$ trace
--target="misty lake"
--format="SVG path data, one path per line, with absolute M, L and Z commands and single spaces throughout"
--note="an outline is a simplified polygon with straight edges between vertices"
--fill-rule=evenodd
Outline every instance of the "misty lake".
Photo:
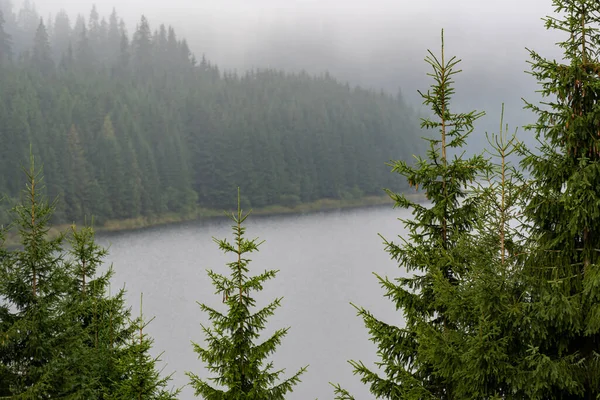
M 267 269 L 281 270 L 276 278 L 268 282 L 264 291 L 255 297 L 260 307 L 276 297 L 284 297 L 282 305 L 268 321 L 266 333 L 285 326 L 291 328 L 273 357 L 275 369 L 285 368 L 287 377 L 302 366 L 310 366 L 288 399 L 333 399 L 333 390 L 328 382 L 340 383 L 358 399 L 372 398 L 367 389 L 353 374 L 347 359 L 361 360 L 371 367 L 376 360 L 375 345 L 368 340 L 368 333 L 350 302 L 363 306 L 385 321 L 396 324 L 402 324 L 402 316 L 385 297 L 373 272 L 395 278 L 402 272 L 385 251 L 379 233 L 390 240 L 405 232 L 403 225 L 397 218 L 409 216 L 404 211 L 386 206 L 309 214 L 265 217 L 251 216 L 247 221 L 246 237 L 264 239 L 259 252 L 251 255 L 250 272 L 259 273 Z M 184 371 L 191 371 L 201 376 L 207 376 L 204 365 L 193 351 L 191 341 L 202 343 L 203 337 L 199 323 L 207 323 L 207 318 L 195 302 L 201 302 L 219 308 L 223 299 L 216 295 L 205 269 L 227 274 L 225 263 L 233 259 L 221 253 L 211 237 L 232 239 L 231 220 L 216 219 L 99 236 L 99 242 L 105 246 L 110 245 L 107 263 L 113 263 L 116 273 L 112 286 L 114 291 L 125 283 L 134 315 L 138 315 L 141 291 L 144 298 L 144 315 L 155 318 L 146 330 L 154 339 L 154 355 L 164 351 L 165 373 L 174 372 L 174 385 L 181 386 L 189 383 Z M 180 398 L 185 400 L 194 398 L 192 388 L 185 387 Z

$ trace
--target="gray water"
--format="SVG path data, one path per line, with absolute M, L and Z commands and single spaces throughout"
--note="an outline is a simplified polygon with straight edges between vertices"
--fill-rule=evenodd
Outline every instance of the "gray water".
M 374 398 L 353 373 L 347 359 L 361 360 L 370 367 L 376 360 L 376 347 L 369 339 L 368 333 L 350 302 L 366 308 L 388 323 L 402 324 L 402 316 L 384 295 L 373 272 L 392 278 L 400 276 L 402 272 L 384 249 L 379 233 L 391 240 L 405 232 L 402 223 L 396 218 L 408 216 L 405 211 L 379 207 L 290 216 L 262 217 L 252 216 L 246 221 L 247 237 L 264 239 L 259 252 L 253 254 L 250 270 L 258 274 L 266 269 L 278 269 L 279 273 L 256 298 L 260 307 L 276 297 L 283 296 L 282 306 L 268 322 L 266 333 L 285 327 L 291 328 L 273 357 L 275 369 L 285 368 L 287 377 L 302 366 L 310 366 L 288 399 L 333 399 L 333 390 L 328 382 L 340 383 L 358 399 Z M 164 373 L 174 372 L 174 385 L 181 386 L 189 383 L 184 371 L 191 371 L 201 376 L 207 376 L 202 363 L 192 349 L 191 341 L 202 344 L 203 338 L 199 323 L 208 323 L 196 302 L 202 302 L 219 309 L 223 307 L 221 295 L 216 295 L 205 269 L 227 274 L 226 263 L 233 258 L 222 254 L 211 237 L 232 239 L 231 221 L 220 219 L 100 236 L 99 243 L 110 246 L 108 262 L 113 263 L 116 273 L 112 288 L 126 284 L 129 302 L 135 315 L 139 314 L 140 295 L 143 291 L 144 315 L 155 318 L 146 330 L 154 339 L 154 353 L 158 354 L 163 351 Z M 180 398 L 185 400 L 194 398 L 192 389 L 186 386 Z

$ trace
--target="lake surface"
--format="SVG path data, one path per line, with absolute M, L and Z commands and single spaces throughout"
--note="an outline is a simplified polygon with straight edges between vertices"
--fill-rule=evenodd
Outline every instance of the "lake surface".
M 252 216 L 246 222 L 246 237 L 264 239 L 259 252 L 253 254 L 250 270 L 258 274 L 266 269 L 281 270 L 276 278 L 267 282 L 264 291 L 256 296 L 258 307 L 277 297 L 284 296 L 282 305 L 268 321 L 266 333 L 285 327 L 291 328 L 273 357 L 275 369 L 285 368 L 287 377 L 302 366 L 310 366 L 288 399 L 297 400 L 333 398 L 333 391 L 328 382 L 340 383 L 358 399 L 374 398 L 353 373 L 347 359 L 361 360 L 370 367 L 377 360 L 375 345 L 369 341 L 368 333 L 350 302 L 366 308 L 388 323 L 401 324 L 404 318 L 384 295 L 373 272 L 392 278 L 404 273 L 389 256 L 378 233 L 389 239 L 395 239 L 406 232 L 398 218 L 410 216 L 403 210 L 393 210 L 388 206 L 300 215 L 266 217 Z M 234 256 L 224 256 L 211 237 L 232 239 L 231 220 L 217 219 L 100 236 L 98 241 L 103 245 L 110 245 L 108 262 L 114 264 L 116 274 L 112 284 L 115 289 L 125 284 L 134 315 L 138 315 L 141 291 L 144 298 L 144 313 L 149 317 L 156 317 L 146 330 L 154 339 L 154 354 L 164 351 L 165 373 L 174 372 L 174 385 L 181 386 L 189 383 L 184 371 L 191 371 L 201 376 L 207 376 L 204 365 L 193 351 L 191 341 L 202 343 L 203 339 L 200 323 L 207 323 L 206 315 L 200 311 L 197 301 L 222 309 L 222 296 L 216 295 L 205 269 L 227 274 L 226 262 L 232 261 Z M 180 398 L 185 400 L 194 398 L 192 389 L 186 386 Z

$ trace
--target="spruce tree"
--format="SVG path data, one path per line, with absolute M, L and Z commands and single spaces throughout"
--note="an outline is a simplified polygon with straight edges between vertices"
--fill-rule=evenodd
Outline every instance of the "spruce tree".
M 143 314 L 143 302 L 141 296 L 140 305 L 140 316 L 132 324 L 133 329 L 132 334 L 129 338 L 123 355 L 116 364 L 116 368 L 120 376 L 116 384 L 115 392 L 110 398 L 116 400 L 175 400 L 181 390 L 168 390 L 167 386 L 171 379 L 171 375 L 164 377 L 160 377 L 160 372 L 157 368 L 157 363 L 161 361 L 160 356 L 154 357 L 149 354 L 153 341 L 144 330 L 153 319 L 146 321 Z
M 227 312 L 223 313 L 205 304 L 200 305 L 202 310 L 208 314 L 212 327 L 201 326 L 206 337 L 206 347 L 193 343 L 194 350 L 206 365 L 206 369 L 215 376 L 204 379 L 193 373 L 187 372 L 196 395 L 206 399 L 258 399 L 284 399 L 286 394 L 300 381 L 299 377 L 307 369 L 304 367 L 287 379 L 281 379 L 284 370 L 274 370 L 273 363 L 266 360 L 273 354 L 287 332 L 289 328 L 279 329 L 264 341 L 257 343 L 261 331 L 265 328 L 267 320 L 281 304 L 282 299 L 278 298 L 263 308 L 255 310 L 256 303 L 250 292 L 262 290 L 264 283 L 275 277 L 278 271 L 268 270 L 258 275 L 250 275 L 248 254 L 257 251 L 260 244 L 257 239 L 249 240 L 245 238 L 245 228 L 243 224 L 249 215 L 242 212 L 238 190 L 237 212 L 230 215 L 233 224 L 234 241 L 214 239 L 222 251 L 234 254 L 235 260 L 227 264 L 231 272 L 229 277 L 210 270 L 208 274 L 227 307 Z
M 600 82 L 599 69 L 600 33 L 598 27 L 600 20 L 600 3 L 595 0 L 553 0 L 556 15 L 545 18 L 545 27 L 563 32 L 564 40 L 557 44 L 563 51 L 563 59 L 559 61 L 546 59 L 534 51 L 530 51 L 531 74 L 539 81 L 541 94 L 548 99 L 539 105 L 527 103 L 527 107 L 539 115 L 537 123 L 527 128 L 534 131 L 541 144 L 539 153 L 530 153 L 522 164 L 531 174 L 533 180 L 524 213 L 529 223 L 530 243 L 533 248 L 526 262 L 526 269 L 532 281 L 528 302 L 530 322 L 526 325 L 530 334 L 528 351 L 527 392 L 531 398 L 572 398 L 591 399 L 600 397 L 600 271 L 599 267 L 600 229 Z
M 94 230 L 90 225 L 79 229 L 73 224 L 68 240 L 70 245 L 69 256 L 69 270 L 71 281 L 68 313 L 72 319 L 72 324 L 80 326 L 82 330 L 82 345 L 78 359 L 79 364 L 77 377 L 77 384 L 85 399 L 105 399 L 115 392 L 115 382 L 122 380 L 115 367 L 123 353 L 122 348 L 133 333 L 129 326 L 129 311 L 125 305 L 123 289 L 115 296 L 110 296 L 107 292 L 113 272 L 111 267 L 104 274 L 96 274 L 108 252 L 96 243 Z
M 63 235 L 53 238 L 48 238 L 49 224 L 55 203 L 48 203 L 45 197 L 41 170 L 36 169 L 33 156 L 31 156 L 30 168 L 26 170 L 27 184 L 22 200 L 14 209 L 15 221 L 22 248 L 3 256 L 0 272 L 0 296 L 4 303 L 0 316 L 0 362 L 4 379 L 2 391 L 7 391 L 16 398 L 58 398 L 78 394 L 72 378 L 77 374 L 75 361 L 79 348 L 80 330 L 71 324 L 65 312 L 65 295 L 68 291 L 70 279 L 62 254 Z
M 455 57 L 446 60 L 442 30 L 442 49 L 440 59 L 430 51 L 425 61 L 434 69 L 430 75 L 434 81 L 429 92 L 421 94 L 425 105 L 430 106 L 437 120 L 422 119 L 422 128 L 437 129 L 440 136 L 428 139 L 429 147 L 427 158 L 417 157 L 414 165 L 402 160 L 392 163 L 392 171 L 406 178 L 410 186 L 422 191 L 431 204 L 426 206 L 403 195 L 387 190 L 396 207 L 412 211 L 414 219 L 402 220 L 409 232 L 407 238 L 400 238 L 400 244 L 385 240 L 386 250 L 411 275 L 393 280 L 377 276 L 387 295 L 402 312 L 405 320 L 405 327 L 391 325 L 379 320 L 367 309 L 357 308 L 373 340 L 377 344 L 383 378 L 361 362 L 350 361 L 356 372 L 377 398 L 400 399 L 422 399 L 426 398 L 449 399 L 459 398 L 455 382 L 443 372 L 453 365 L 442 364 L 443 360 L 435 349 L 437 345 L 450 345 L 460 334 L 460 328 L 453 320 L 443 289 L 459 286 L 465 278 L 467 261 L 461 251 L 460 245 L 471 230 L 478 213 L 479 197 L 470 195 L 468 185 L 489 168 L 481 154 L 466 160 L 461 154 L 450 157 L 449 151 L 460 151 L 467 137 L 473 130 L 473 124 L 483 112 L 451 113 L 450 102 L 453 93 L 453 76 L 459 72 L 455 68 L 460 61 Z M 338 385 L 335 389 L 339 399 L 351 398 L 350 394 Z
M 152 348 L 152 340 L 143 330 L 147 324 L 142 316 L 131 321 L 130 310 L 125 303 L 125 292 L 122 288 L 115 296 L 110 294 L 110 280 L 113 275 L 112 267 L 102 274 L 97 271 L 103 264 L 107 251 L 96 243 L 94 230 L 90 225 L 79 229 L 73 226 L 69 241 L 71 245 L 70 256 L 70 272 L 74 285 L 71 294 L 71 306 L 68 313 L 73 319 L 73 324 L 80 325 L 83 330 L 83 345 L 77 358 L 78 366 L 78 373 L 75 377 L 79 392 L 84 399 L 107 399 L 122 400 L 127 399 L 162 400 L 175 399 L 180 390 L 168 391 L 166 387 L 172 377 L 161 377 L 161 372 L 156 365 L 160 358 L 150 356 Z
M 54 31 L 52 37 L 52 48 L 54 52 L 54 56 L 55 60 L 60 61 L 64 57 L 68 50 L 71 43 L 71 25 L 70 20 L 67 14 L 63 9 L 56 14 L 54 22 Z
M 44 75 L 51 73 L 55 66 L 50 45 L 49 38 L 46 28 L 42 19 L 40 21 L 34 37 L 32 59 L 35 68 L 39 70 Z
M 143 15 L 132 40 L 133 57 L 136 69 L 142 71 L 147 71 L 151 68 L 152 44 L 152 35 L 148 20 Z
M 428 330 L 420 339 L 419 353 L 436 362 L 433 374 L 451 383 L 454 399 L 530 398 L 522 389 L 527 379 L 523 370 L 527 347 L 527 318 L 523 312 L 523 299 L 526 295 L 528 287 L 522 266 L 522 256 L 526 252 L 520 232 L 522 227 L 520 216 L 525 186 L 521 174 L 508 162 L 509 158 L 522 148 L 515 135 L 508 135 L 508 128 L 503 129 L 501 121 L 500 133 L 488 135 L 489 146 L 486 151 L 495 162 L 470 187 L 478 201 L 477 213 L 473 219 L 472 229 L 462 234 L 456 244 L 456 253 L 461 255 L 462 271 L 460 282 L 453 284 L 437 279 L 434 286 L 438 301 L 446 307 L 445 315 L 452 326 L 457 328 L 453 331 L 440 331 Z
M 523 194 L 526 186 L 522 175 L 508 159 L 523 149 L 515 134 L 508 135 L 508 126 L 503 127 L 503 109 L 499 134 L 489 135 L 487 152 L 495 162 L 473 187 L 476 196 L 480 198 L 478 213 L 473 222 L 473 229 L 459 245 L 459 250 L 464 256 L 466 271 L 462 284 L 457 288 L 446 287 L 439 290 L 448 305 L 455 325 L 460 326 L 460 332 L 455 338 L 453 347 L 438 345 L 437 349 L 444 360 L 455 360 L 448 364 L 442 375 L 454 380 L 456 398 L 472 399 L 511 398 L 528 398 L 520 386 L 526 379 L 522 372 L 526 352 L 527 318 L 521 313 L 524 297 L 527 292 L 527 280 L 523 275 L 522 257 L 528 251 L 523 241 L 521 212 L 523 204 Z

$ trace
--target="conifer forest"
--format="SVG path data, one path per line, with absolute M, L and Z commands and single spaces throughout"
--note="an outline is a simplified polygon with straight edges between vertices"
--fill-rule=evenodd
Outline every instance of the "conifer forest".
M 272 325 L 272 317 L 288 307 L 279 296 L 264 302 L 259 292 L 281 278 L 278 271 L 251 261 L 267 238 L 254 238 L 249 210 L 277 206 L 291 207 L 326 199 L 364 199 L 370 196 L 388 196 L 392 208 L 410 217 L 400 218 L 406 234 L 382 238 L 384 251 L 398 267 L 396 276 L 383 276 L 370 264 L 383 296 L 398 313 L 394 324 L 379 318 L 378 310 L 351 303 L 376 350 L 377 364 L 346 356 L 357 380 L 377 399 L 600 399 L 600 2 L 596 0 L 547 0 L 555 12 L 539 16 L 548 33 L 548 41 L 562 56 L 555 60 L 528 46 L 528 72 L 540 90 L 523 99 L 523 106 L 533 116 L 528 126 L 513 127 L 503 108 L 496 132 L 488 132 L 485 152 L 474 154 L 465 150 L 486 111 L 457 108 L 455 79 L 469 73 L 440 25 L 439 41 L 423 51 L 422 73 L 430 85 L 419 90 L 424 111 L 397 94 L 353 86 L 330 75 L 256 68 L 240 72 L 221 68 L 206 55 L 196 55 L 174 28 L 140 17 L 135 28 L 128 27 L 116 10 L 103 17 L 94 6 L 89 14 L 72 19 L 63 9 L 47 19 L 27 0 L 17 8 L 8 0 L 0 0 L 0 399 L 179 399 L 184 389 L 175 385 L 148 330 L 148 324 L 161 324 L 144 305 L 143 296 L 110 286 L 116 271 L 128 266 L 106 263 L 109 250 L 99 245 L 95 230 L 109 221 L 174 214 L 193 215 L 198 209 L 229 210 L 230 236 L 212 240 L 230 262 L 205 270 L 214 292 L 202 294 L 197 306 L 208 322 L 197 326 L 204 341 L 189 343 L 189 352 L 198 355 L 197 369 L 183 372 L 195 397 L 209 400 L 278 400 L 290 397 L 312 366 L 299 363 L 293 369 L 280 367 L 272 358 L 285 344 L 290 327 Z M 331 389 L 319 398 L 360 399 L 350 387 L 322 376 Z M 140 311 L 136 316 L 129 305 L 139 299 Z M 525 145 L 524 136 L 535 138 L 536 146 Z

